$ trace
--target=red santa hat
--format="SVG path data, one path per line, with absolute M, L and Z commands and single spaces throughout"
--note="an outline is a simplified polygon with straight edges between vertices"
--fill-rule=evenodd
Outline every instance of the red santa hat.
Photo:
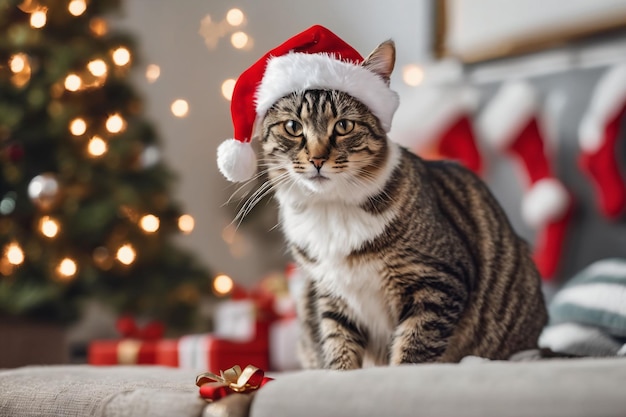
M 388 132 L 391 126 L 392 117 L 399 104 L 398 94 L 389 88 L 387 80 L 361 65 L 363 58 L 357 51 L 326 28 L 316 25 L 295 36 L 268 52 L 249 68 L 241 74 L 235 85 L 231 103 L 231 114 L 234 127 L 234 138 L 225 140 L 218 148 L 217 157 L 218 166 L 223 175 L 232 182 L 246 181 L 254 175 L 257 165 L 256 156 L 251 146 L 251 142 L 255 121 L 266 113 L 277 100 L 291 93 L 314 89 L 338 90 L 347 93 L 365 104 L 379 120 L 383 128 Z

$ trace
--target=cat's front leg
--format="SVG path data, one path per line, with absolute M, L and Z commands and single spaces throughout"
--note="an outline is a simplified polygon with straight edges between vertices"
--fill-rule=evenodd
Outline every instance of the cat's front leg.
M 354 321 L 349 318 L 347 307 L 345 303 L 339 298 L 328 296 L 322 296 L 318 301 L 319 312 L 320 316 L 320 343 L 323 363 L 323 367 L 327 369 L 347 370 L 360 368 L 362 366 L 365 349 L 367 342 L 367 333 L 357 325 Z
M 449 340 L 457 326 L 461 315 L 465 306 L 467 293 L 457 286 L 458 291 L 450 291 L 454 287 L 441 282 L 437 286 L 417 285 L 420 289 L 415 289 L 411 296 L 404 300 L 404 304 L 398 315 L 398 323 L 394 331 L 390 354 L 390 364 L 395 365 L 410 363 L 437 362 L 447 350 Z

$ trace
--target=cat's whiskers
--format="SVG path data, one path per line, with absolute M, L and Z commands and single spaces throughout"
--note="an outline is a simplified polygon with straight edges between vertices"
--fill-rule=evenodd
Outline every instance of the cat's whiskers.
M 243 220 L 260 201 L 267 195 L 274 190 L 275 187 L 290 180 L 288 172 L 281 174 L 273 180 L 264 182 L 244 203 L 231 224 L 237 221 L 237 228 L 240 226 Z

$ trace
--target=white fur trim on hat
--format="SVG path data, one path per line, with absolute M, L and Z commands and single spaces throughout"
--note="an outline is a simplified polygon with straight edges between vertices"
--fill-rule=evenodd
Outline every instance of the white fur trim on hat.
M 560 181 L 555 178 L 545 178 L 536 182 L 525 195 L 522 202 L 522 217 L 527 224 L 535 229 L 543 226 L 554 220 L 558 220 L 560 216 L 564 215 L 569 205 L 570 200 L 568 192 Z
M 263 116 L 268 109 L 279 99 L 293 92 L 300 92 L 310 89 L 325 89 L 342 91 L 354 97 L 367 106 L 380 121 L 383 128 L 388 132 L 391 127 L 392 118 L 399 104 L 399 97 L 397 93 L 389 88 L 386 82 L 378 75 L 358 64 L 341 61 L 329 54 L 290 53 L 290 54 L 270 58 L 267 65 L 263 78 L 256 92 L 256 112 L 258 116 Z
M 603 139 L 605 125 L 609 123 L 611 119 L 618 116 L 617 113 L 625 103 L 626 99 L 626 64 L 621 64 L 610 69 L 598 82 L 590 102 L 589 108 L 585 114 L 579 127 L 579 145 L 584 152 L 594 153 L 599 150 L 603 143 Z
M 231 182 L 240 182 L 250 179 L 256 173 L 257 165 L 257 159 L 254 150 L 249 142 L 242 142 L 235 139 L 227 139 L 219 145 L 217 152 L 217 157 L 218 167 L 221 173 Z
M 533 117 L 537 109 L 537 101 L 536 94 L 532 86 L 525 82 L 518 81 L 503 85 L 480 115 L 477 125 L 478 130 L 483 139 L 492 146 L 498 149 L 503 149 L 509 147 L 516 138 L 516 136 L 528 121 Z

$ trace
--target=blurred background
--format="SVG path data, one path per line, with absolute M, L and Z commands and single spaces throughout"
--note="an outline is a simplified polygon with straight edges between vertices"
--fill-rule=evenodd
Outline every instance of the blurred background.
M 54 313 L 74 349 L 69 360 L 84 361 L 94 339 L 138 336 L 143 330 L 151 340 L 194 332 L 218 331 L 218 336 L 248 338 L 259 331 L 257 317 L 291 318 L 299 277 L 290 264 L 276 220 L 276 206 L 268 197 L 239 223 L 233 220 L 256 183 L 242 190 L 223 179 L 215 164 L 216 147 L 231 136 L 230 95 L 237 76 L 266 52 L 315 23 L 324 25 L 365 55 L 389 37 L 396 42 L 397 60 L 391 86 L 401 96 L 390 137 L 426 158 L 455 158 L 483 177 L 509 215 L 514 228 L 531 244 L 545 283 L 547 297 L 578 270 L 599 259 L 623 256 L 626 252 L 623 113 L 626 100 L 626 0 L 572 0 L 565 6 L 560 0 L 369 0 L 319 1 L 123 0 L 29 0 L 1 2 L 3 40 L 0 44 L 4 118 L 0 118 L 3 174 L 0 202 L 3 261 L 0 277 L 0 318 L 5 323 L 40 323 Z M 549 214 L 537 213 L 526 200 L 533 190 L 548 182 L 557 183 L 556 193 L 538 197 Z M 45 219 L 72 230 L 55 240 L 43 233 Z M 99 155 L 64 151 L 67 142 L 76 149 L 76 136 Z M 120 130 L 95 130 L 113 115 L 122 117 Z M 20 111 L 8 118 L 6 109 L 38 107 L 51 122 L 41 123 L 37 112 Z M 289 350 L 295 329 L 290 329 L 275 342 Z M 99 57 L 107 65 L 100 75 L 87 66 Z M 71 74 L 83 79 L 75 90 L 67 81 Z M 80 118 L 87 126 L 75 133 L 71 124 Z M 113 54 L 123 47 L 129 56 L 118 61 Z M 224 299 L 251 303 L 224 306 Z M 77 254 L 65 256 L 57 250 L 62 246 Z M 70 312 L 63 310 L 70 300 L 78 305 Z M 50 164 L 50 155 L 65 154 Z M 105 139 L 93 144 L 93 134 Z M 13 343 L 14 351 L 27 342 Z M 91 212 L 81 210 L 90 201 Z

